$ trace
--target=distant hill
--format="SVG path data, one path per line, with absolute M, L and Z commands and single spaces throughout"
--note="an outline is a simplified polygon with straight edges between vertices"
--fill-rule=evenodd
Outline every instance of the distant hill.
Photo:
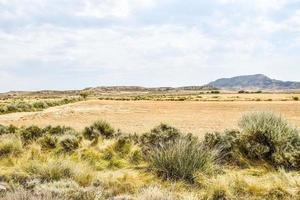
M 4 93 L 0 93 L 0 97 L 7 96 L 52 96 L 59 95 L 57 96 L 66 95 L 78 95 L 85 92 L 96 94 L 108 93 L 115 92 L 166 92 L 187 91 L 199 91 L 218 90 L 217 88 L 207 85 L 203 86 L 196 86 L 174 87 L 155 87 L 149 88 L 151 87 L 129 86 L 106 86 L 92 87 L 86 88 L 82 90 L 67 90 L 63 91 L 52 90 L 30 91 L 12 91 Z
M 272 79 L 262 74 L 255 74 L 257 75 L 252 75 L 238 76 L 230 78 L 225 78 L 219 79 L 208 84 L 210 86 L 222 89 L 260 89 L 277 90 L 275 89 L 282 90 L 287 90 L 300 89 L 300 82 L 282 81 L 274 79 Z
M 96 87 L 86 88 L 82 91 L 101 92 L 106 92 L 119 91 L 138 92 L 146 92 L 153 91 L 151 92 L 160 91 L 172 91 L 187 90 L 191 91 L 204 90 L 216 90 L 218 89 L 208 85 L 204 85 L 206 86 L 194 86 L 176 87 L 151 87 L 153 88 L 148 87 L 132 86 L 104 86 Z

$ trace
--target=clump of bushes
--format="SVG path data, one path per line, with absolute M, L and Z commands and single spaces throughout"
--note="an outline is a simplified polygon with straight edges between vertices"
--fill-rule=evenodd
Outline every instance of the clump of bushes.
M 166 124 L 160 124 L 160 125 L 152 129 L 151 131 L 140 136 L 139 141 L 139 142 L 142 147 L 144 152 L 148 151 L 152 149 L 159 148 L 169 143 L 173 143 L 183 135 L 179 130 L 173 127 Z
M 25 165 L 24 168 L 25 172 L 27 172 L 32 177 L 40 180 L 44 182 L 48 182 L 57 181 L 65 179 L 71 179 L 77 182 L 79 185 L 84 186 L 88 186 L 92 183 L 94 175 L 94 171 L 87 165 L 83 163 L 78 163 L 73 161 L 69 159 L 51 159 L 44 162 L 36 161 L 32 161 Z
M 8 129 L 8 127 L 1 125 L 0 126 L 0 135 L 9 134 L 10 132 Z
M 0 139 L 0 158 L 3 157 L 11 156 L 15 156 L 19 155 L 22 151 L 22 144 L 20 139 L 15 136 L 9 136 L 11 137 L 3 136 Z
M 219 161 L 222 163 L 227 163 L 238 164 L 238 165 L 242 164 L 241 161 L 239 153 L 240 137 L 241 134 L 239 130 L 227 130 L 223 133 L 216 132 L 214 133 L 207 133 L 205 136 L 203 143 L 204 146 L 209 149 L 218 149 L 219 156 Z
M 39 139 L 39 143 L 43 149 L 55 149 L 57 146 L 58 138 L 55 136 L 47 134 L 48 135 L 46 135 Z
M 182 179 L 190 182 L 194 182 L 195 174 L 200 171 L 205 173 L 209 173 L 213 171 L 216 159 L 216 154 L 203 146 L 196 140 L 190 140 L 186 138 L 183 138 L 167 144 L 161 148 L 152 150 L 149 161 L 151 167 L 158 175 L 167 179 L 177 180 Z
M 288 124 L 288 122 L 281 117 L 269 112 L 255 112 L 244 115 L 239 122 L 240 131 L 234 131 L 226 132 L 222 135 L 217 133 L 213 134 L 207 134 L 205 138 L 204 144 L 209 147 L 219 146 L 221 148 L 220 152 L 222 153 L 221 157 L 226 161 L 232 161 L 240 163 L 243 158 L 253 161 L 264 161 L 277 168 L 296 169 L 300 169 L 300 140 L 299 131 L 295 128 Z
M 112 138 L 115 136 L 116 136 L 116 131 L 112 128 L 110 124 L 105 121 L 101 121 L 103 120 L 95 122 L 89 127 L 86 127 L 83 132 L 83 135 L 86 139 L 94 141 L 93 142 L 93 144 L 97 144 L 100 136 L 107 139 Z
M 118 139 L 114 145 L 114 150 L 124 156 L 125 155 L 129 154 L 132 148 L 132 142 L 128 139 L 124 137 L 122 137 Z
M 31 102 L 29 101 L 14 101 L 8 104 L 1 104 L 0 107 L 0 114 L 4 114 L 18 112 L 29 112 L 42 110 L 47 108 L 76 102 L 82 100 L 82 98 L 78 98 L 72 97 L 74 98 L 68 98 L 56 100 L 40 100 Z
M 80 138 L 74 135 L 66 135 L 62 136 L 59 140 L 59 149 L 63 152 L 72 152 L 79 148 L 80 142 Z
M 297 129 L 289 125 L 287 121 L 280 116 L 276 116 L 275 114 L 266 112 L 259 113 L 251 113 L 243 116 L 239 123 L 239 126 L 242 130 L 241 140 L 242 142 L 242 151 L 247 157 L 251 159 L 255 159 L 264 160 L 270 163 L 275 167 L 296 168 L 300 168 L 300 138 L 299 133 Z
M 42 129 L 37 126 L 30 126 L 26 128 L 22 128 L 20 132 L 21 137 L 22 141 L 26 144 L 36 140 L 41 137 L 42 137 L 44 132 L 43 131 Z
M 16 132 L 18 129 L 16 126 L 12 125 L 7 126 L 1 125 L 0 126 L 0 135 L 11 134 L 17 133 Z
M 75 130 L 70 127 L 62 126 L 48 126 L 44 128 L 43 131 L 45 133 L 52 135 L 61 135 L 75 133 Z

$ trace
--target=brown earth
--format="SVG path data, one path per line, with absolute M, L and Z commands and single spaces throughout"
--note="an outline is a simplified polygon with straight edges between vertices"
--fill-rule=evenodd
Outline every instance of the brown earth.
M 228 128 L 235 128 L 238 120 L 244 112 L 255 111 L 272 111 L 281 114 L 294 124 L 300 127 L 300 102 L 295 101 L 257 102 L 253 101 L 243 102 L 204 102 L 186 101 L 182 102 L 164 101 L 113 101 L 92 100 L 84 102 L 81 102 L 50 108 L 40 112 L 24 113 L 16 113 L 0 115 L 0 123 L 5 125 L 12 124 L 20 126 L 23 125 L 30 125 L 35 124 L 40 126 L 53 125 L 65 125 L 73 127 L 80 130 L 94 121 L 100 119 L 108 120 L 114 127 L 119 128 L 125 132 L 135 132 L 139 133 L 147 131 L 161 122 L 168 123 L 185 131 L 194 133 L 198 135 L 202 135 L 208 131 L 213 131 L 222 130 Z

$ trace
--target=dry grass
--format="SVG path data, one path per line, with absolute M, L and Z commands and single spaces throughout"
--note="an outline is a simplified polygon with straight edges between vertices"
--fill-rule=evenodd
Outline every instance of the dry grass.
M 300 126 L 300 101 L 288 101 L 258 102 L 254 101 L 248 102 L 189 102 L 191 101 L 177 102 L 147 101 L 112 101 L 90 100 L 88 101 L 51 108 L 41 112 L 33 113 L 16 113 L 0 116 L 0 124 L 30 125 L 35 124 L 42 126 L 46 126 L 50 124 L 55 125 L 65 125 L 73 127 L 80 130 L 89 125 L 100 118 L 109 122 L 116 128 L 120 128 L 123 132 L 133 132 L 142 133 L 147 131 L 158 124 L 164 122 L 180 129 L 185 132 L 191 132 L 198 135 L 202 135 L 206 132 L 219 131 L 229 128 L 233 128 L 237 127 L 237 120 L 241 117 L 242 113 L 252 111 L 273 111 L 281 114 L 291 122 L 296 125 Z

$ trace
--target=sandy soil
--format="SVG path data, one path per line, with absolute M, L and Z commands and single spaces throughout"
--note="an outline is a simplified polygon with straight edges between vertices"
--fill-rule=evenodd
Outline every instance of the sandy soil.
M 192 132 L 198 135 L 202 135 L 208 131 L 216 131 L 236 127 L 238 120 L 243 112 L 256 111 L 273 111 L 281 114 L 294 124 L 300 127 L 300 102 L 293 101 L 263 102 L 188 102 L 190 101 L 178 102 L 148 101 L 111 101 L 92 100 L 84 102 L 79 102 L 62 106 L 47 109 L 41 112 L 25 113 L 15 113 L 4 115 L 0 115 L 0 124 L 14 124 L 18 126 L 36 124 L 36 125 L 45 126 L 50 124 L 55 125 L 64 125 L 71 126 L 79 130 L 90 124 L 95 120 L 102 119 L 109 121 L 114 127 L 119 128 L 125 132 L 135 132 L 139 133 L 144 132 L 150 129 L 161 122 L 165 122 L 175 126 L 187 132 Z

